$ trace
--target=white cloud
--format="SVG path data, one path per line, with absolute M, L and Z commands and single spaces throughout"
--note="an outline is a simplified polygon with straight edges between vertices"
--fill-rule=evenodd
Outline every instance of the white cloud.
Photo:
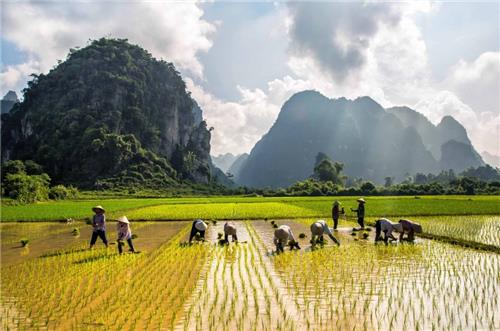
M 415 16 L 423 12 L 428 12 L 434 9 L 427 1 L 418 5 L 411 3 L 394 3 L 346 4 L 339 10 L 337 4 L 325 4 L 307 9 L 305 14 L 301 14 L 302 6 L 293 7 L 288 18 L 292 49 L 289 65 L 294 74 L 304 80 L 312 82 L 316 89 L 330 97 L 344 96 L 350 98 L 365 95 L 369 95 L 384 106 L 413 103 L 417 102 L 423 93 L 429 92 L 421 86 L 429 86 L 429 73 L 426 48 L 420 30 L 415 22 Z M 304 43 L 294 30 L 309 29 L 296 26 L 307 26 L 308 21 L 303 20 L 302 16 L 312 17 L 311 9 L 324 12 L 313 19 L 326 22 L 315 24 L 325 28 L 316 30 L 313 37 L 323 42 L 313 43 Z M 331 50 L 325 54 L 321 55 L 327 48 L 339 48 L 338 53 L 348 56 L 342 43 L 335 42 L 339 37 L 339 31 L 348 39 L 359 40 L 355 46 L 349 46 L 360 60 L 356 62 L 339 60 L 330 54 Z M 331 58 L 331 62 L 322 61 L 323 57 Z M 300 44 L 299 53 L 295 50 L 298 41 Z M 310 48 L 308 52 L 303 48 Z
M 240 98 L 237 102 L 227 102 L 219 99 L 196 84 L 190 79 L 185 80 L 190 91 L 203 110 L 203 115 L 209 126 L 213 126 L 211 145 L 212 146 L 211 155 L 217 155 L 230 151 L 234 153 L 240 153 L 249 152 L 255 144 L 270 128 L 278 115 L 283 103 L 294 93 L 311 87 L 309 83 L 286 76 L 282 79 L 277 79 L 269 82 L 266 91 L 259 89 L 247 89 L 239 86 Z
M 500 52 L 484 52 L 476 59 L 469 63 L 461 59 L 453 68 L 449 77 L 445 80 L 444 85 L 455 92 L 463 101 L 469 105 L 476 111 L 489 111 L 500 112 Z
M 433 124 L 438 124 L 444 116 L 448 115 L 452 116 L 465 127 L 472 143 L 478 151 L 486 150 L 495 155 L 500 155 L 500 114 L 497 112 L 476 112 L 470 107 L 464 103 L 453 93 L 449 91 L 439 91 L 434 96 L 422 100 L 413 107 L 426 116 Z
M 94 39 L 106 36 L 129 39 L 132 43 L 136 43 L 145 48 L 155 56 L 174 63 L 180 69 L 199 77 L 203 75 L 203 67 L 196 54 L 209 50 L 212 45 L 210 37 L 216 27 L 202 18 L 203 12 L 195 2 L 82 2 L 76 3 L 54 2 L 2 2 L 2 37 L 12 42 L 22 51 L 26 52 L 31 60 L 39 63 L 38 70 L 45 72 L 55 65 L 57 61 L 65 58 L 70 47 L 85 46 L 89 39 Z M 26 75 L 19 77 L 18 85 L 25 83 Z M 11 69 L 10 78 L 14 77 Z M 23 73 L 18 66 L 18 72 Z
M 10 90 L 19 91 L 20 87 L 20 82 L 23 81 L 23 86 L 26 82 L 26 78 L 33 73 L 40 72 L 40 64 L 36 61 L 30 60 L 30 61 L 16 65 L 12 65 L 6 66 L 0 74 L 0 80 L 1 84 L 0 89 L 0 96 L 4 95 Z M 20 97 L 20 95 L 17 96 Z

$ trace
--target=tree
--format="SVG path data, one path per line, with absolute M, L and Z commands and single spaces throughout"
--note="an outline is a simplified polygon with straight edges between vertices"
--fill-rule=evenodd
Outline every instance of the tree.
M 387 188 L 392 186 L 393 184 L 393 177 L 385 177 L 384 181 L 385 179 L 384 187 L 386 187 Z
M 342 173 L 343 168 L 343 164 L 338 162 L 332 162 L 329 158 L 321 160 L 315 167 L 314 170 L 313 178 L 317 179 L 324 182 L 329 181 L 335 184 L 343 185 L 344 183 L 345 177 Z
M 360 188 L 363 194 L 369 194 L 373 193 L 376 189 L 375 185 L 371 182 L 367 181 L 362 184 Z

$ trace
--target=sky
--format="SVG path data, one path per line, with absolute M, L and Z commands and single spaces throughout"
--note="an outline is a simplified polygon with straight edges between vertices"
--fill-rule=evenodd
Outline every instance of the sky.
M 126 38 L 150 51 L 154 56 L 172 62 L 181 73 L 192 95 L 201 107 L 208 125 L 212 127 L 211 155 L 229 152 L 235 154 L 248 152 L 273 124 L 284 102 L 294 93 L 312 88 L 331 98 L 369 96 L 385 107 L 406 105 L 424 114 L 433 124 L 438 124 L 443 116 L 452 115 L 465 126 L 472 142 L 478 151 L 500 156 L 500 5 L 498 1 L 482 2 L 295 2 L 155 2 L 75 1 L 14 2 L 2 1 L 0 94 L 14 89 L 19 95 L 32 73 L 46 73 L 67 55 L 69 48 L 87 45 L 90 40 L 102 37 Z

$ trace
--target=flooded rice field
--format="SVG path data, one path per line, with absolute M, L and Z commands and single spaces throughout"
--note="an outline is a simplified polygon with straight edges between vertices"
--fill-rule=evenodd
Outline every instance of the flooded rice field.
M 83 223 L 17 223 L 1 224 L 2 247 L 1 324 L 3 330 L 30 329 L 54 330 L 83 329 L 122 330 L 145 329 L 201 330 L 367 330 L 412 329 L 416 330 L 469 329 L 500 330 L 500 254 L 474 250 L 431 240 L 419 239 L 413 244 L 374 244 L 374 230 L 353 232 L 350 222 L 333 234 L 342 242 L 339 248 L 327 237 L 324 245 L 311 250 L 309 220 L 235 221 L 239 242 L 219 246 L 218 241 L 223 231 L 224 221 L 209 222 L 205 243 L 186 245 L 192 222 L 133 222 L 134 244 L 139 253 L 118 255 L 116 244 L 106 248 L 99 240 L 93 250 L 89 250 L 90 227 Z M 274 225 L 289 224 L 302 250 L 276 254 L 273 240 Z M 108 228 L 110 242 L 115 241 L 114 223 L 109 223 Z M 25 248 L 19 243 L 22 238 L 30 239 Z M 297 239 L 303 233 L 305 238 Z

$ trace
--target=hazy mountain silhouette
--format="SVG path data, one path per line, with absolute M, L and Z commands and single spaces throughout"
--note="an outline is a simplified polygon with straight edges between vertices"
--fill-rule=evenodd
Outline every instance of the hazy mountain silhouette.
M 275 123 L 254 147 L 237 177 L 238 184 L 257 187 L 268 186 L 277 187 L 286 186 L 311 175 L 317 153 L 321 151 L 334 160 L 344 162 L 345 172 L 349 177 L 360 177 L 382 183 L 385 177 L 390 176 L 400 181 L 408 174 L 419 172 L 437 172 L 447 167 L 459 171 L 471 166 L 476 166 L 484 164 L 481 158 L 471 145 L 464 128 L 451 117 L 445 117 L 438 126 L 434 126 L 422 115 L 415 111 L 405 107 L 399 107 L 386 110 L 371 98 L 364 96 L 351 101 L 345 98 L 330 99 L 315 91 L 304 91 L 293 95 L 283 106 Z
M 6 95 L 1 99 L 0 104 L 0 113 L 8 113 L 19 100 L 16 93 L 11 90 L 6 93 Z

